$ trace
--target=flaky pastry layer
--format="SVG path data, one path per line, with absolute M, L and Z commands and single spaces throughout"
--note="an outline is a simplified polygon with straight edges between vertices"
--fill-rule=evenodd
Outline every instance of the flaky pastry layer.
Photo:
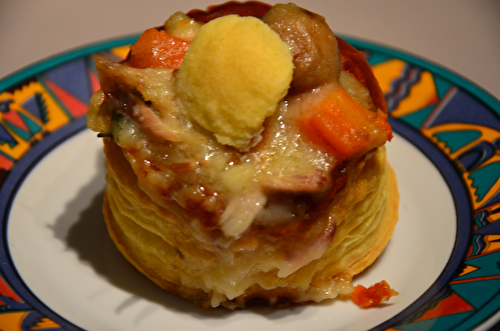
M 388 243 L 397 221 L 399 199 L 394 172 L 386 160 L 385 148 L 381 147 L 357 163 L 348 175 L 346 186 L 337 194 L 338 198 L 329 210 L 329 215 L 337 221 L 334 236 L 326 251 L 301 268 L 284 277 L 278 272 L 297 259 L 288 259 L 273 245 L 252 236 L 250 230 L 246 239 L 256 241 L 251 250 L 235 246 L 221 247 L 200 229 L 187 226 L 187 221 L 175 213 L 175 206 L 170 210 L 157 204 L 139 187 L 136 176 L 118 145 L 109 139 L 105 139 L 104 148 L 107 160 L 107 177 L 108 185 L 105 195 L 104 214 L 111 237 L 125 257 L 140 271 L 161 287 L 205 308 L 223 306 L 231 309 L 243 307 L 254 302 L 265 302 L 271 305 L 312 301 L 320 301 L 350 294 L 352 290 L 352 277 L 373 263 Z

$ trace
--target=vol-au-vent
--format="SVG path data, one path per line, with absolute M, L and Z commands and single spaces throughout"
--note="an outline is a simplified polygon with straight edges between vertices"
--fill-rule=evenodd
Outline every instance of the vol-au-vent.
M 395 176 L 386 159 L 385 143 L 392 138 L 384 97 L 364 55 L 333 34 L 323 17 L 292 4 L 270 6 L 258 2 L 230 3 L 173 15 L 162 26 L 146 30 L 132 47 L 127 58 L 118 64 L 100 56 L 95 59 L 102 89 L 93 95 L 88 113 L 88 126 L 103 137 L 108 186 L 105 193 L 104 213 L 109 232 L 117 247 L 134 266 L 161 287 L 205 308 L 224 307 L 234 309 L 257 303 L 276 305 L 350 297 L 363 308 L 387 300 L 396 293 L 383 281 L 371 288 L 353 288 L 352 278 L 373 263 L 388 243 L 397 221 L 399 200 Z

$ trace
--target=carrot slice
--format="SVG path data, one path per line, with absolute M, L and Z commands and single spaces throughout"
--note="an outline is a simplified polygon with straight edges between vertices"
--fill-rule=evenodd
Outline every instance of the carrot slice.
M 383 145 L 386 140 L 392 139 L 392 131 L 390 126 L 387 122 L 387 114 L 379 110 L 376 112 L 361 107 L 343 88 L 337 87 L 326 95 L 326 97 L 302 115 L 299 120 L 302 130 L 309 139 L 330 151 L 339 159 L 343 160 Z
M 136 68 L 161 68 L 178 69 L 188 49 L 190 42 L 178 38 L 170 35 L 164 31 L 152 28 L 143 32 L 135 44 L 131 48 L 130 66 Z
M 393 296 L 400 294 L 394 290 L 390 288 L 389 284 L 384 280 L 380 282 L 373 285 L 368 288 L 361 285 L 357 285 L 354 290 L 351 297 L 352 301 L 360 307 L 363 308 L 373 307 L 374 306 L 387 301 Z

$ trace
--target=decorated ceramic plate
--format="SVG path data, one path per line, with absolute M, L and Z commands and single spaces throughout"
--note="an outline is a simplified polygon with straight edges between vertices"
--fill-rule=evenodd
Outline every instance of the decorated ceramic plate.
M 91 94 L 100 88 L 91 56 L 97 53 L 117 59 L 123 58 L 136 37 L 127 37 L 82 48 L 39 63 L 0 81 L 0 329 L 4 331 L 53 330 L 235 330 L 377 330 L 394 331 L 455 330 L 488 330 L 498 322 L 500 305 L 500 175 L 500 103 L 490 95 L 466 80 L 437 66 L 401 52 L 358 40 L 347 39 L 354 46 L 364 51 L 386 96 L 395 137 L 388 145 L 389 158 L 397 173 L 401 197 L 400 220 L 389 245 L 374 265 L 355 279 L 355 283 L 369 285 L 384 279 L 400 293 L 387 304 L 373 309 L 361 309 L 349 301 L 340 300 L 281 309 L 258 307 L 237 311 L 218 310 L 205 312 L 158 288 L 127 263 L 108 238 L 101 211 L 104 186 L 104 160 L 99 139 L 86 128 L 85 114 Z

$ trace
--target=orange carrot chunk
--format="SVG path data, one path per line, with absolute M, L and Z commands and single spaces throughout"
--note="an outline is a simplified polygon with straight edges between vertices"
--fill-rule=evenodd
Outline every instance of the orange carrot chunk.
M 352 301 L 357 305 L 362 308 L 366 308 L 375 306 L 383 302 L 388 301 L 391 297 L 400 294 L 394 290 L 390 288 L 389 284 L 385 280 L 371 286 L 367 288 L 361 285 L 357 285 L 354 290 L 351 297 Z
M 190 42 L 178 38 L 170 35 L 164 31 L 152 28 L 143 32 L 135 44 L 131 48 L 131 55 L 129 64 L 131 67 L 144 69 L 145 68 L 161 68 L 178 69 L 188 49 Z
M 302 115 L 300 122 L 302 130 L 309 139 L 330 151 L 339 159 L 343 160 L 355 155 L 367 152 L 372 149 L 383 145 L 386 140 L 392 139 L 392 131 L 390 126 L 387 122 L 387 114 L 379 110 L 375 112 L 364 108 L 357 103 L 343 88 L 337 87 L 314 107 Z

